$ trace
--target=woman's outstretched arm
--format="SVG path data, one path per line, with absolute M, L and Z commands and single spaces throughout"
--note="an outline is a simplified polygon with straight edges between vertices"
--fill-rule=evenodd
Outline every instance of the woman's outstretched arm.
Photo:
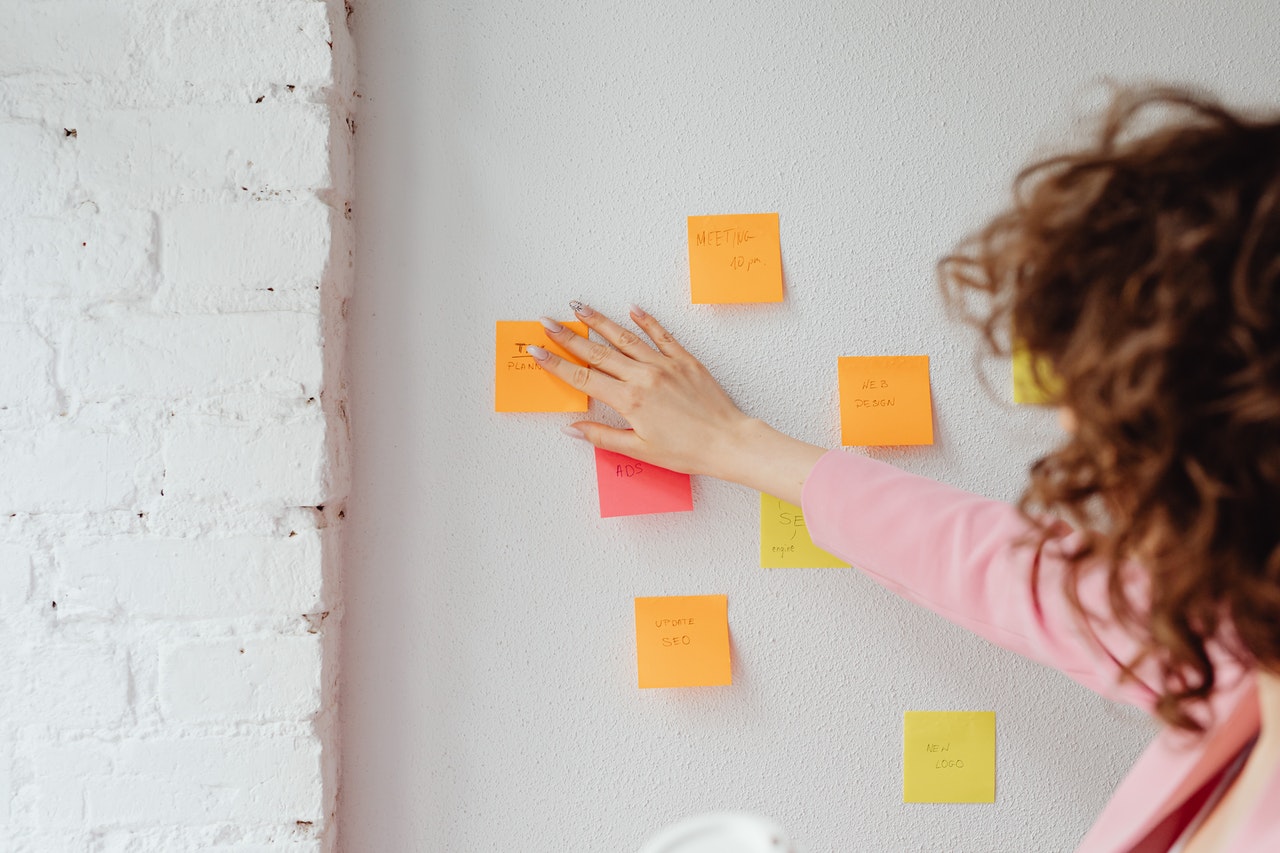
M 589 306 L 572 303 L 576 315 L 609 344 L 586 340 L 552 320 L 542 320 L 549 337 L 585 363 L 585 367 L 564 360 L 542 348 L 528 348 L 546 371 L 616 410 L 633 428 L 626 431 L 590 421 L 577 422 L 566 430 L 599 447 L 685 473 L 707 475 L 733 482 L 800 504 L 802 483 L 826 449 L 794 439 L 743 413 L 701 363 L 689 353 L 652 317 L 634 306 L 629 315 L 650 339 L 652 345 Z

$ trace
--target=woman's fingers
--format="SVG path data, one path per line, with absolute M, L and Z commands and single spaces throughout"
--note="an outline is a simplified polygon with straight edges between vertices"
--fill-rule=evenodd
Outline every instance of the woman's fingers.
M 596 422 L 585 421 L 572 424 L 561 429 L 565 434 L 581 439 L 599 448 L 633 457 L 642 452 L 642 443 L 633 430 L 612 427 Z
M 578 334 L 552 319 L 544 317 L 539 319 L 546 332 L 547 336 L 577 358 L 598 371 L 602 371 L 613 377 L 625 379 L 632 375 L 628 368 L 636 366 L 636 361 L 607 344 L 591 340 Z M 647 347 L 655 359 L 659 356 Z
M 602 336 L 620 352 L 637 361 L 645 363 L 655 363 L 660 359 L 660 355 L 637 335 L 585 304 L 576 300 L 570 302 L 570 306 L 577 317 Z
M 636 305 L 630 305 L 630 317 L 648 336 L 663 355 L 669 357 L 679 357 L 687 354 L 683 347 L 678 343 L 672 335 L 653 318 Z
M 571 353 L 591 366 L 619 379 L 626 380 L 636 375 L 635 364 L 657 365 L 661 363 L 664 356 L 670 358 L 687 356 L 686 352 L 670 333 L 653 318 L 637 306 L 630 306 L 630 316 L 650 338 L 657 349 L 648 345 L 636 335 L 589 306 L 573 300 L 570 304 L 576 316 L 607 340 L 612 346 L 587 339 L 575 334 L 550 318 L 541 318 L 549 336 Z
M 542 347 L 530 345 L 526 348 L 542 368 L 571 386 L 615 408 L 623 383 L 589 366 L 577 364 L 562 358 Z M 566 330 L 568 336 L 582 340 L 580 336 Z

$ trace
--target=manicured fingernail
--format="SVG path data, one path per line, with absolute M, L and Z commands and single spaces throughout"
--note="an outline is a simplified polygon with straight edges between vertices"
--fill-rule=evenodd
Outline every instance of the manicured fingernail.
M 629 307 L 629 311 L 632 316 L 638 319 L 643 319 L 648 317 L 647 313 L 637 305 L 631 304 Z
M 549 332 L 554 333 L 558 333 L 564 331 L 564 327 L 553 319 L 546 317 L 540 317 L 539 321 L 544 328 Z
M 582 440 L 586 440 L 586 435 L 580 430 L 572 426 L 565 426 L 561 428 L 561 432 L 570 437 Z
M 529 345 L 525 348 L 527 352 L 538 361 L 545 361 L 549 356 L 549 352 L 541 347 L 534 345 Z
M 584 317 L 592 316 L 595 312 L 588 305 L 576 300 L 574 300 L 569 303 L 572 310 L 578 315 Z

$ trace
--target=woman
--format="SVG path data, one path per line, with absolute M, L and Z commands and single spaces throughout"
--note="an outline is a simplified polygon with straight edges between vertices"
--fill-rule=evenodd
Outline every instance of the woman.
M 1014 204 L 939 264 L 944 292 L 998 354 L 1008 354 L 1008 331 L 1057 377 L 1051 384 L 1069 433 L 1061 447 L 1037 462 L 1018 508 L 974 496 L 864 457 L 805 444 L 743 414 L 703 367 L 654 319 L 635 307 L 630 314 L 653 346 L 587 306 L 574 303 L 575 314 L 609 343 L 586 342 L 547 319 L 548 335 L 591 366 L 585 369 L 531 347 L 545 369 L 620 412 L 632 431 L 581 421 L 565 431 L 595 445 L 681 471 L 715 476 L 801 504 L 815 543 L 866 570 L 881 582 L 1003 646 L 1059 668 L 1091 688 L 1147 709 L 1165 725 L 1079 847 L 1088 851 L 1280 851 L 1280 465 L 1280 121 L 1235 114 L 1210 99 L 1171 89 L 1119 93 L 1092 145 L 1031 166 L 1016 179 Z

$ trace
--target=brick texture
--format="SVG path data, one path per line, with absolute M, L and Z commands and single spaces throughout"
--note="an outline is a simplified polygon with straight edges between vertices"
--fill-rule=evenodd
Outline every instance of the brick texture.
M 0 833 L 5 851 L 209 851 L 213 853 L 330 853 L 334 849 L 336 632 L 341 613 L 336 571 L 346 489 L 342 313 L 350 285 L 350 203 L 355 65 L 342 0 L 119 0 L 14 0 L 0 22 L 0 361 L 0 640 L 7 652 L 0 659 Z

